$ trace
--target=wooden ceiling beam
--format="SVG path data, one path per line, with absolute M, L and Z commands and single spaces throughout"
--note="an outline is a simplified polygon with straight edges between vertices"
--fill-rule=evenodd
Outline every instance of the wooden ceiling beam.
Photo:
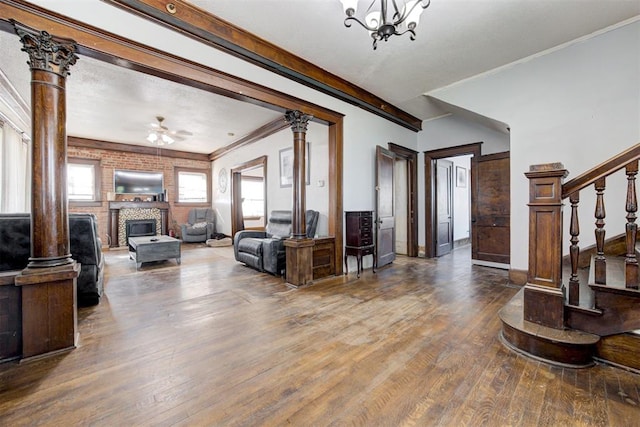
M 328 72 L 316 65 L 207 12 L 185 1 L 179 0 L 102 0 L 131 12 L 178 31 L 201 42 L 248 61 L 261 67 L 348 103 L 354 105 L 416 132 L 421 130 L 421 120 L 394 106 L 373 94 L 338 76 Z
M 231 143 L 209 154 L 209 160 L 213 161 L 222 157 L 230 152 L 254 142 L 256 142 L 280 131 L 290 126 L 285 120 L 283 116 L 268 123 L 258 128 L 250 133 Z
M 122 143 L 117 143 L 99 140 L 71 136 L 67 136 L 67 144 L 71 147 L 75 147 L 95 149 L 115 151 L 166 157 L 175 158 L 204 161 L 209 161 L 209 155 L 207 154 L 164 149 L 153 146 L 144 146 Z

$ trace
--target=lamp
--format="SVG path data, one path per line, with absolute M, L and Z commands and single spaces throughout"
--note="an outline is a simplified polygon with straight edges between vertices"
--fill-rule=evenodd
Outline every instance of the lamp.
M 406 33 L 410 33 L 410 39 L 415 40 L 415 29 L 418 25 L 421 13 L 425 9 L 430 5 L 430 0 L 399 0 L 405 4 L 399 8 L 396 0 L 391 1 L 393 10 L 389 11 L 387 0 L 380 0 L 380 10 L 373 8 L 377 0 L 372 0 L 371 4 L 364 14 L 364 18 L 356 18 L 356 13 L 358 0 L 340 0 L 343 5 L 344 11 L 347 16 L 344 22 L 345 27 L 351 27 L 351 21 L 355 21 L 370 32 L 373 42 L 373 49 L 377 49 L 377 42 L 381 40 L 387 41 L 393 35 L 402 35 Z M 387 14 L 392 11 L 391 17 Z

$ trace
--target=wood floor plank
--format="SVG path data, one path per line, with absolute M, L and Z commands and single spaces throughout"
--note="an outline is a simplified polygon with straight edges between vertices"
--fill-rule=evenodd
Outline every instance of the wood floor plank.
M 635 390 L 632 391 L 630 385 L 625 379 L 626 376 L 624 372 L 615 371 L 608 375 L 604 376 L 604 380 L 607 399 L 609 420 L 610 425 L 619 425 L 630 426 L 636 424 L 640 421 L 640 411 L 637 400 L 628 394 L 631 392 L 635 395 Z
M 638 410 L 640 375 L 604 365 L 582 370 L 552 367 L 509 351 L 500 343 L 498 310 L 519 290 L 508 283 L 507 271 L 471 265 L 467 248 L 437 259 L 413 259 L 401 257 L 375 274 L 366 269 L 358 280 L 354 274 L 333 278 L 295 290 L 286 286 L 282 278 L 258 272 L 234 261 L 232 249 L 184 244 L 181 266 L 171 261 L 145 264 L 139 271 L 123 251 L 107 251 L 106 292 L 99 305 L 78 310 L 80 347 L 68 353 L 31 363 L 0 364 L 0 426 L 52 425 L 135 426 L 262 426 L 266 425 L 455 426 L 621 425 L 640 419 Z

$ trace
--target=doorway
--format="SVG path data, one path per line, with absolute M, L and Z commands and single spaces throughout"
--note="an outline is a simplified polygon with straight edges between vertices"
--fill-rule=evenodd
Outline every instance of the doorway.
M 417 257 L 419 252 L 418 243 L 418 230 L 417 209 L 418 199 L 417 184 L 418 180 L 417 175 L 417 166 L 418 152 L 393 143 L 388 143 L 388 150 L 395 154 L 394 171 L 394 180 L 393 184 L 395 216 L 395 250 L 397 254 L 404 255 L 411 257 Z
M 247 229 L 263 229 L 266 223 L 267 199 L 267 156 L 260 157 L 239 165 L 231 169 L 231 215 L 232 235 L 239 231 Z
M 455 156 L 436 160 L 437 169 L 436 178 L 436 204 L 438 229 L 436 235 L 437 241 L 436 248 L 437 256 L 444 255 L 457 248 L 471 243 L 471 188 L 470 181 L 471 161 L 472 155 L 465 155 Z
M 455 168 L 450 179 L 453 185 L 467 186 L 470 190 L 471 202 L 470 206 L 471 214 L 470 238 L 471 242 L 472 263 L 508 269 L 510 250 L 509 241 L 510 237 L 509 224 L 510 191 L 509 158 L 509 152 L 480 156 L 480 143 L 464 145 L 425 152 L 425 254 L 428 258 L 438 256 L 439 213 L 438 198 L 438 163 L 447 158 L 455 160 L 462 156 L 471 157 L 471 167 L 467 170 Z
M 454 167 L 452 161 L 447 159 L 436 159 L 436 196 L 435 200 L 436 220 L 436 230 L 435 234 L 436 240 L 435 244 L 436 248 L 436 257 L 442 256 L 450 253 L 453 249 L 453 225 L 454 221 L 453 204 L 453 173 Z

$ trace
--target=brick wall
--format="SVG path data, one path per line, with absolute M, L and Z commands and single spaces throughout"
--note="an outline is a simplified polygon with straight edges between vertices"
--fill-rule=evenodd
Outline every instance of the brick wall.
M 175 199 L 174 167 L 180 167 L 206 169 L 210 167 L 210 162 L 206 161 L 175 158 L 144 154 L 81 147 L 69 146 L 67 152 L 68 158 L 96 159 L 100 160 L 101 172 L 101 207 L 74 207 L 70 202 L 69 213 L 85 212 L 94 213 L 97 217 L 99 234 L 105 247 L 109 246 L 107 235 L 109 209 L 107 193 L 114 192 L 113 183 L 113 177 L 114 169 L 119 169 L 149 171 L 163 171 L 164 184 L 167 194 L 167 200 L 170 204 L 169 213 L 169 228 L 171 229 L 174 220 L 178 225 L 186 222 L 190 206 L 176 206 Z

